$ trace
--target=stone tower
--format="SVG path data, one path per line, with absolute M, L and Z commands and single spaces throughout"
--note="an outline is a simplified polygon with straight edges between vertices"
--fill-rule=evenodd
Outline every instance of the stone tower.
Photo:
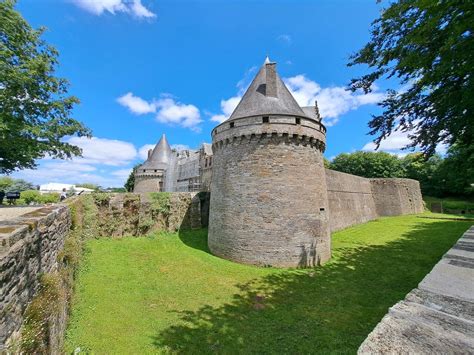
M 149 149 L 147 160 L 136 169 L 135 176 L 134 193 L 166 191 L 165 186 L 166 175 L 171 173 L 169 167 L 172 166 L 172 160 L 174 159 L 174 155 L 164 133 L 161 138 L 153 150 Z
M 214 128 L 212 132 L 213 164 L 208 242 L 210 249 L 216 256 L 242 263 L 286 267 L 303 267 L 317 265 L 330 259 L 331 251 L 328 216 L 328 204 L 325 172 L 322 154 L 325 148 L 325 128 L 321 123 L 315 107 L 302 109 L 297 103 L 277 73 L 275 64 L 267 59 L 240 102 L 228 120 Z

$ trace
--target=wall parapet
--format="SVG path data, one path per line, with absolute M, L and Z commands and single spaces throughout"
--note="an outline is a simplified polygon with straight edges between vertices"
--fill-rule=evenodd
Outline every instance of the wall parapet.
M 39 284 L 39 275 L 56 271 L 58 267 L 58 254 L 63 247 L 71 224 L 71 215 L 68 207 L 64 205 L 56 205 L 42 208 L 7 221 L 0 222 L 0 345 L 0 351 L 2 345 L 6 343 L 8 339 L 16 337 L 23 321 L 24 313 L 28 304 L 38 290 Z

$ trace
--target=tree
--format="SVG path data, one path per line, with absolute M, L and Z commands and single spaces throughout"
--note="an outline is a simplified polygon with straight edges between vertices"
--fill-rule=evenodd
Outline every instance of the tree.
M 13 191 L 17 191 L 19 192 L 29 190 L 33 190 L 36 188 L 33 184 L 22 179 L 15 179 L 8 177 L 0 177 L 0 191 L 8 192 Z
M 387 78 L 398 77 L 404 89 L 387 91 L 386 99 L 379 104 L 384 110 L 382 114 L 374 116 L 369 123 L 370 134 L 377 135 L 375 139 L 376 146 L 394 130 L 409 132 L 410 143 L 408 147 L 419 146 L 426 155 L 434 155 L 436 146 L 440 143 L 468 145 L 474 141 L 473 129 L 474 83 L 474 42 L 473 38 L 474 6 L 472 1 L 447 0 L 439 1 L 410 0 L 400 0 L 393 2 L 382 12 L 381 17 L 372 23 L 371 40 L 358 52 L 352 55 L 348 65 L 365 64 L 372 68 L 371 72 L 351 81 L 350 88 L 353 92 L 362 88 L 365 92 L 370 92 L 376 80 L 383 77 Z
M 400 177 L 404 177 L 404 170 L 401 161 L 397 156 L 384 152 L 367 152 L 360 151 L 352 153 L 343 153 L 336 156 L 330 164 L 330 169 L 369 178 L 377 178 Z
M 125 188 L 127 192 L 133 192 L 135 181 L 135 173 L 137 169 L 141 164 L 141 163 L 135 165 L 130 173 L 128 178 L 124 185 L 124 189 Z
M 404 177 L 414 179 L 420 182 L 422 193 L 431 196 L 437 196 L 440 194 L 441 190 L 438 171 L 443 160 L 439 154 L 435 154 L 428 159 L 421 153 L 412 153 L 407 155 L 402 159 L 402 163 L 405 173 Z
M 467 145 L 456 144 L 450 147 L 445 158 L 437 170 L 437 179 L 439 182 L 440 190 L 442 195 L 474 196 L 474 145 L 471 144 Z
M 17 169 L 32 168 L 36 166 L 35 160 L 48 155 L 54 158 L 70 158 L 81 154 L 81 149 L 64 141 L 63 138 L 70 136 L 89 136 L 90 132 L 82 123 L 70 117 L 73 106 L 79 102 L 77 98 L 67 95 L 68 83 L 65 79 L 54 76 L 54 70 L 58 63 L 58 51 L 40 38 L 45 29 L 34 30 L 14 8 L 14 0 L 0 0 L 0 173 L 9 173 Z

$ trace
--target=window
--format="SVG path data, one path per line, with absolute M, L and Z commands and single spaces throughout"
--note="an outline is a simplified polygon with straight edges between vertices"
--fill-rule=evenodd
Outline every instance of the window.
M 146 172 L 145 168 L 144 170 L 143 168 L 143 172 Z
M 295 121 L 297 125 L 301 124 L 301 119 L 299 118 L 295 118 Z
M 269 123 L 269 116 L 263 116 L 262 119 L 263 123 Z
M 156 168 L 154 171 L 155 172 L 157 172 Z
M 210 157 L 209 160 L 209 166 L 211 166 L 212 162 L 212 157 Z
M 208 165 L 208 158 L 205 158 L 205 167 L 209 166 Z
M 234 122 L 230 122 L 230 128 L 234 128 Z

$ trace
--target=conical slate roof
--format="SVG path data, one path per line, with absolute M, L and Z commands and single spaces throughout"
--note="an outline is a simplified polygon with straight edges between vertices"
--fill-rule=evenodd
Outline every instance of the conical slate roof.
M 261 68 L 232 114 L 229 119 L 233 119 L 251 116 L 262 115 L 281 114 L 302 116 L 306 116 L 281 79 L 276 71 L 276 63 L 272 63 L 267 57 L 264 64 Z
M 141 165 L 140 169 L 166 169 L 169 165 L 171 161 L 172 157 L 172 151 L 170 146 L 166 138 L 165 134 L 163 134 L 159 141 L 153 150 L 151 154 L 147 160 Z

